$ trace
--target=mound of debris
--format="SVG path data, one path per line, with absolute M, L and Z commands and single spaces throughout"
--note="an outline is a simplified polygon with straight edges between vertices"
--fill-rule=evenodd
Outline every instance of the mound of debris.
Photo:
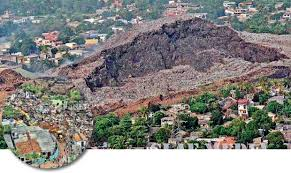
M 196 92 L 196 90 L 202 86 L 214 84 L 218 82 L 235 80 L 246 81 L 250 78 L 254 79 L 275 74 L 276 77 L 289 75 L 286 71 L 279 68 L 291 65 L 291 59 L 286 56 L 284 51 L 282 51 L 276 47 L 265 46 L 259 43 L 251 42 L 244 38 L 237 32 L 226 26 L 218 26 L 198 18 L 180 17 L 178 18 L 164 18 L 137 26 L 130 31 L 116 36 L 99 46 L 95 55 L 66 66 L 59 68 L 54 72 L 53 76 L 63 76 L 74 83 L 74 84 L 84 95 L 92 107 L 92 111 L 94 115 L 101 115 L 107 112 L 118 111 L 122 113 L 127 111 L 131 112 L 133 107 L 137 109 L 152 101 L 152 98 L 158 98 L 162 96 L 171 102 L 175 102 L 180 99 Z
M 142 77 L 149 74 L 152 74 L 165 69 L 171 69 L 176 66 L 183 65 L 189 65 L 199 72 L 206 72 L 216 63 L 221 62 L 223 58 L 237 58 L 252 62 L 269 62 L 287 58 L 276 49 L 262 46 L 244 41 L 235 31 L 225 26 L 217 26 L 207 21 L 197 18 L 186 18 L 175 19 L 163 19 L 148 23 L 132 31 L 114 38 L 100 48 L 99 52 L 94 56 L 70 66 L 63 70 L 61 74 L 65 74 L 71 77 L 77 77 L 78 74 L 84 77 L 89 88 L 94 91 L 98 88 L 109 86 L 121 86 L 125 84 L 129 78 Z M 90 68 L 87 68 L 88 63 L 92 65 Z M 95 62 L 95 65 L 91 64 Z
M 26 80 L 22 75 L 18 73 L 13 70 L 9 69 L 5 69 L 1 70 L 0 68 L 0 91 L 8 91 L 13 90 L 18 86 L 22 84 Z

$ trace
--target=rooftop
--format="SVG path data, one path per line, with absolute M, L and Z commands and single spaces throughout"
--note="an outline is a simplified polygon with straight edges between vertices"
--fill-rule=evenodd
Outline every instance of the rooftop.
M 27 149 L 25 149 L 25 145 L 26 147 L 29 143 L 30 144 L 34 147 L 30 148 L 33 151 L 51 152 L 55 150 L 56 144 L 55 140 L 52 135 L 47 131 L 49 130 L 45 130 L 39 127 L 34 127 L 20 126 L 16 127 L 18 128 L 13 128 L 12 130 L 12 134 L 16 134 L 17 135 L 14 139 L 15 144 L 17 149 L 19 147 L 27 152 Z M 39 148 L 36 147 L 39 146 Z

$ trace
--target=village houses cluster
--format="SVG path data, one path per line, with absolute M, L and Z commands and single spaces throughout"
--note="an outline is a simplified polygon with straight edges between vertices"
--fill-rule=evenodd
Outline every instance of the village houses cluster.
M 61 164 L 66 164 L 71 162 L 77 158 L 86 149 L 89 138 L 91 134 L 93 123 L 91 114 L 87 103 L 82 100 L 76 102 L 59 95 L 55 95 L 48 91 L 41 93 L 37 93 L 32 90 L 22 88 L 10 96 L 4 110 L 2 124 L 5 128 L 12 129 L 5 133 L 4 137 L 10 149 L 12 149 L 19 158 L 27 163 L 34 165 L 41 165 L 50 162 Z M 29 84 L 29 87 L 36 87 L 33 86 Z
M 224 1 L 223 4 L 225 16 L 220 17 L 220 19 L 224 19 L 235 16 L 241 21 L 243 22 L 252 17 L 257 11 L 256 5 L 254 1 L 245 2 L 237 3 L 233 1 Z
M 202 112 L 198 112 L 191 107 L 191 103 L 185 102 L 168 106 L 160 106 L 160 110 L 151 111 L 153 106 L 149 106 L 149 110 L 146 118 L 149 123 L 148 126 L 148 131 L 145 136 L 146 143 L 144 146 L 136 147 L 128 146 L 128 148 L 167 149 L 247 149 L 267 149 L 270 144 L 266 135 L 266 129 L 259 127 L 259 124 L 256 124 L 258 133 L 246 142 L 242 142 L 237 135 L 213 135 L 215 131 L 221 127 L 226 129 L 229 128 L 243 128 L 236 122 L 247 125 L 250 123 L 262 123 L 260 122 L 255 122 L 253 115 L 256 111 L 266 112 L 265 121 L 269 122 L 261 127 L 269 126 L 268 133 L 281 133 L 284 140 L 284 147 L 291 149 L 291 119 L 288 113 L 283 113 L 277 108 L 275 113 L 270 110 L 271 105 L 276 105 L 281 108 L 290 102 L 288 100 L 289 98 L 290 88 L 274 85 L 269 88 L 267 93 L 260 96 L 260 94 L 265 92 L 262 86 L 251 84 L 255 87 L 249 92 L 242 97 L 238 98 L 237 97 L 238 90 L 230 90 L 228 97 L 216 95 L 216 101 L 218 104 L 218 108 L 216 108 L 221 114 L 220 125 L 212 125 L 215 120 L 213 112 L 206 111 Z M 140 120 L 141 113 L 133 113 L 131 120 L 133 125 Z M 99 148 L 111 148 L 112 141 L 106 141 L 97 146 Z M 257 101 L 255 97 L 260 97 L 265 99 L 264 102 Z M 196 104 L 197 107 L 204 109 L 200 104 Z M 154 123 L 158 119 L 160 120 L 158 124 Z M 157 140 L 161 137 L 162 135 L 162 140 Z M 289 108 L 285 107 L 287 112 Z M 161 128 L 163 132 L 161 136 Z
M 96 30 L 87 30 L 83 32 L 73 36 L 74 37 L 79 37 L 85 41 L 82 44 L 74 42 L 65 42 L 65 43 L 60 40 L 60 36 L 62 31 L 50 31 L 43 33 L 39 36 L 34 37 L 33 40 L 38 49 L 37 51 L 34 51 L 29 54 L 24 56 L 22 52 L 11 53 L 10 50 L 12 46 L 12 42 L 10 41 L 3 43 L 0 42 L 0 61 L 7 62 L 13 62 L 19 64 L 29 64 L 33 62 L 38 61 L 48 60 L 57 65 L 61 62 L 65 55 L 70 55 L 74 56 L 81 57 L 87 56 L 93 53 L 97 46 L 101 43 L 105 41 L 113 34 L 117 34 L 125 31 L 126 27 L 129 25 L 136 25 L 144 21 L 141 16 L 134 16 L 130 20 L 122 18 L 118 13 L 115 15 L 104 16 L 105 13 L 109 13 L 113 10 L 120 11 L 118 10 L 124 9 L 133 12 L 137 10 L 134 3 L 126 6 L 124 6 L 121 0 L 114 0 L 111 6 L 107 6 L 96 10 L 96 12 L 92 14 L 87 14 L 85 18 L 81 21 L 75 21 L 68 18 L 66 21 L 66 27 L 74 29 L 81 25 L 101 25 L 105 23 L 114 23 L 110 26 L 103 32 L 99 32 Z M 15 24 L 20 24 L 40 25 L 46 20 L 48 16 L 40 16 L 18 17 L 13 15 L 10 11 L 6 11 L 0 18 L 1 23 L 4 22 L 11 21 Z M 116 23 L 123 24 L 121 25 L 116 25 Z M 18 19 L 16 22 L 16 18 Z
M 229 23 L 229 19 L 232 17 L 237 17 L 237 18 L 240 22 L 244 22 L 249 19 L 255 14 L 258 12 L 257 3 L 256 5 L 255 1 L 250 1 L 238 3 L 234 1 L 224 1 L 223 4 L 225 16 L 222 16 L 218 18 L 228 23 Z M 277 2 L 274 6 L 275 11 L 274 11 L 269 14 L 268 20 L 269 24 L 272 24 L 277 22 L 277 20 L 272 19 L 272 16 L 279 15 L 280 15 L 279 22 L 283 24 L 291 20 L 291 8 L 286 8 L 284 3 L 282 2 Z

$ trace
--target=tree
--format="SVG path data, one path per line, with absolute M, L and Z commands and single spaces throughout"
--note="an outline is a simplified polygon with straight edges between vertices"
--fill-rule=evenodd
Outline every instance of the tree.
M 262 105 L 266 103 L 269 98 L 270 97 L 268 93 L 264 92 L 259 92 L 261 93 L 256 93 L 254 96 L 254 101 L 256 102 L 260 102 L 258 103 Z
M 145 126 L 141 125 L 137 125 L 135 124 L 132 128 L 130 132 L 129 133 L 129 140 L 128 140 L 130 145 L 132 145 L 134 147 L 142 147 L 146 146 L 147 142 L 147 138 L 146 138 L 148 130 L 149 129 Z
M 127 145 L 126 147 L 126 138 L 123 136 L 113 135 L 115 136 L 110 136 L 108 140 L 108 141 L 110 148 L 115 149 L 126 149 Z
M 113 126 L 108 129 L 108 133 L 109 133 L 108 137 L 116 135 L 119 136 L 125 136 L 127 131 L 131 129 L 127 129 L 127 130 L 121 127 L 121 125 L 115 125 Z
M 211 112 L 212 115 L 211 120 L 211 124 L 213 127 L 217 125 L 222 125 L 224 123 L 223 116 L 219 110 L 215 110 Z
M 240 90 L 238 89 L 236 89 L 235 92 L 235 97 L 236 99 L 240 99 L 244 98 L 244 96 Z
M 3 136 L 4 134 L 4 130 L 2 126 L 0 126 L 0 149 L 6 149 L 7 147 L 6 143 Z
M 243 130 L 241 135 L 239 139 L 239 142 L 246 144 L 252 142 L 254 138 L 259 137 L 259 133 L 257 125 L 254 121 L 250 121 L 247 125 L 246 123 L 246 128 Z
M 225 98 L 229 96 L 230 96 L 230 89 L 226 88 L 222 88 L 221 90 L 220 88 L 220 94 L 223 95 L 221 96 Z
M 196 130 L 199 126 L 198 122 L 198 118 L 196 117 L 192 117 L 188 114 L 184 113 L 182 113 L 178 115 L 179 120 L 181 125 L 181 127 L 183 130 L 192 131 Z
M 291 115 L 291 105 L 289 104 L 284 104 L 284 109 L 283 107 L 282 113 L 286 116 L 290 117 Z
M 194 140 L 196 141 L 190 141 L 189 143 L 193 144 L 194 145 L 194 149 L 207 149 L 206 143 L 208 142 L 202 141 L 198 141 Z
M 58 51 L 58 49 L 56 48 L 52 48 L 51 51 L 53 58 L 54 58 Z
M 254 113 L 258 110 L 259 110 L 259 109 L 253 106 L 251 106 L 248 108 L 248 112 L 249 116 L 251 116 L 252 117 Z
M 205 93 L 199 97 L 198 97 L 197 101 L 200 102 L 207 104 L 211 104 L 209 103 L 213 102 L 217 100 L 216 96 L 211 93 L 205 92 L 207 93 Z
M 228 135 L 228 129 L 221 125 L 217 125 L 219 126 L 215 126 L 212 131 L 211 136 L 214 138 L 218 138 L 219 136 L 223 136 Z
M 159 111 L 157 112 L 155 112 L 153 116 L 153 124 L 156 125 L 160 125 L 161 123 L 161 119 L 166 116 L 165 115 L 163 112 Z
M 78 45 L 82 45 L 86 43 L 84 42 L 86 42 L 84 38 L 77 36 L 79 37 L 76 37 L 71 41 L 77 43 Z
M 229 126 L 228 130 L 228 134 L 231 136 L 234 136 L 239 138 L 240 137 L 243 130 L 245 129 L 246 123 L 240 119 L 234 119 Z
M 202 114 L 207 112 L 207 105 L 205 103 L 201 102 L 195 102 L 191 104 L 190 107 L 191 112 L 194 112 Z
M 99 144 L 100 144 L 105 141 L 108 137 L 110 133 L 109 132 L 109 128 L 113 126 L 118 124 L 119 123 L 119 119 L 113 114 L 107 114 L 109 115 L 97 117 L 95 120 L 95 126 L 93 132 L 93 137 L 96 143 Z
M 232 21 L 231 22 L 232 27 L 236 30 L 239 31 L 243 31 L 245 28 L 245 24 L 244 23 L 239 21 L 237 17 L 233 17 Z
M 144 107 L 142 107 L 139 111 L 139 115 L 142 117 L 147 119 L 148 118 L 149 110 L 148 108 Z
M 277 131 L 278 132 L 272 132 L 267 135 L 268 144 L 267 148 L 270 149 L 287 149 L 287 147 L 288 146 L 284 145 L 284 136 L 281 132 Z
M 13 53 L 20 52 L 24 55 L 26 56 L 32 53 L 37 51 L 37 48 L 35 43 L 31 37 L 28 35 L 24 33 L 26 32 L 20 32 L 22 33 L 17 35 L 15 40 L 12 44 L 10 49 L 10 53 Z
M 283 105 L 282 105 L 275 101 L 272 101 L 268 103 L 267 108 L 268 111 L 276 114 L 280 113 L 283 109 Z
M 69 42 L 71 37 L 75 35 L 75 33 L 70 27 L 66 27 L 62 29 L 59 36 L 59 41 L 60 39 L 63 43 L 67 43 Z
M 125 115 L 125 116 L 121 118 L 119 125 L 120 125 L 123 130 L 124 128 L 124 132 L 125 131 L 131 130 L 130 129 L 132 126 L 132 122 L 131 117 L 128 113 L 128 115 Z
M 168 138 L 170 137 L 171 131 L 170 129 L 166 128 L 160 128 L 154 135 L 154 137 L 157 142 L 161 144 L 161 143 L 165 143 L 168 142 Z
M 149 106 L 149 110 L 150 112 L 154 112 L 154 113 L 160 110 L 161 108 L 160 109 L 161 105 L 157 104 L 150 104 Z
M 257 110 L 253 115 L 252 117 L 254 121 L 258 127 L 258 129 L 263 129 L 267 131 L 271 129 L 271 128 L 275 126 L 275 123 L 273 123 L 271 118 L 268 116 L 267 112 L 266 112 L 262 110 Z

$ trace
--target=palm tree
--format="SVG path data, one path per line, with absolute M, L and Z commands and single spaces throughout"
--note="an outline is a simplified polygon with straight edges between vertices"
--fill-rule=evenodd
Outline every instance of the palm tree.
M 149 109 L 145 107 L 142 107 L 139 111 L 140 116 L 146 119 L 147 120 L 148 119 Z

